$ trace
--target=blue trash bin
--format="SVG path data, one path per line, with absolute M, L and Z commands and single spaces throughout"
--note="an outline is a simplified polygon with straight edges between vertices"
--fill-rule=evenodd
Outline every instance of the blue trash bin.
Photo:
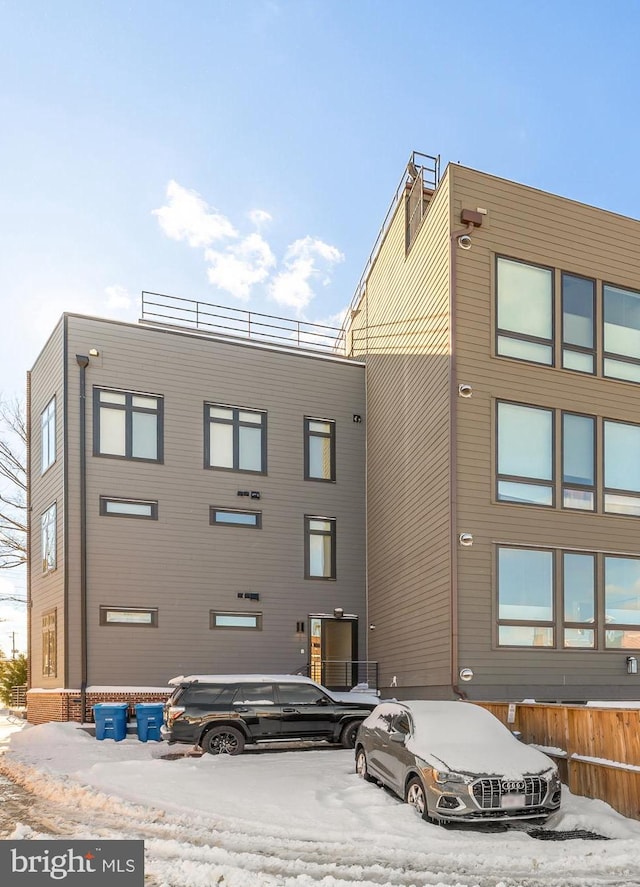
M 109 739 L 120 741 L 126 739 L 128 703 L 100 703 L 93 706 L 96 739 L 100 740 Z
M 162 741 L 161 728 L 163 723 L 164 703 L 139 703 L 135 706 L 137 726 L 137 735 L 139 740 L 145 742 L 149 740 Z

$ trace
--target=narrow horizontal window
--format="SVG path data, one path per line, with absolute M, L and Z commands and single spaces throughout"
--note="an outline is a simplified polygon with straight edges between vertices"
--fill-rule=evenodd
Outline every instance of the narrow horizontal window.
M 150 500 L 138 500 L 106 497 L 102 496 L 100 499 L 100 514 L 103 516 L 114 516 L 156 520 L 158 519 L 158 502 Z
M 239 510 L 235 510 L 210 506 L 210 524 L 215 524 L 229 526 L 236 526 L 258 528 L 262 528 L 262 512 L 258 511 Z
M 153 627 L 157 627 L 158 623 L 158 608 L 139 608 L 117 607 L 100 606 L 100 625 L 104 626 L 109 625 L 127 625 Z
M 262 613 L 241 613 L 210 611 L 210 629 L 223 629 L 262 630 Z

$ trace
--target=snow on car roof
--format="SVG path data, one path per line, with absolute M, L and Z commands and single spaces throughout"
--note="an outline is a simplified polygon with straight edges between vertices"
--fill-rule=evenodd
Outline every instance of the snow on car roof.
M 553 766 L 552 761 L 541 752 L 518 741 L 498 719 L 479 705 L 461 701 L 411 700 L 394 703 L 383 703 L 376 708 L 370 718 L 400 713 L 402 707 L 410 711 L 414 726 L 414 733 L 407 741 L 407 748 L 415 754 L 430 761 L 437 767 L 439 761 L 444 769 L 459 770 L 465 772 L 493 774 L 519 778 L 526 774 L 539 773 Z
M 177 686 L 184 683 L 192 683 L 196 682 L 212 684 L 245 682 L 260 683 L 269 683 L 278 681 L 314 683 L 311 679 L 303 675 L 291 674 L 192 674 L 185 676 L 183 675 L 172 678 L 168 683 L 172 686 Z

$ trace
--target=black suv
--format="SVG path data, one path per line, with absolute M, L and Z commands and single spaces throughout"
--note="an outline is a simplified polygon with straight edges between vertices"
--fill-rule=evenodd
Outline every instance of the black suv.
M 294 739 L 323 739 L 350 748 L 354 747 L 356 734 L 361 723 L 376 705 L 376 699 L 359 693 L 335 694 L 305 677 L 290 675 L 202 675 L 176 679 L 177 686 L 166 704 L 163 737 L 171 743 L 182 742 L 201 746 L 207 753 L 239 755 L 247 743 Z

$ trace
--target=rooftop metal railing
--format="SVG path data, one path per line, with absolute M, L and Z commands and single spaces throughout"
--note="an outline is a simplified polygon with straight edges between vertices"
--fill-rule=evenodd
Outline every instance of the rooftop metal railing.
M 341 329 L 304 320 L 297 320 L 158 293 L 143 291 L 141 321 L 148 323 L 176 326 L 207 333 L 235 337 L 246 338 L 264 343 L 329 352 L 334 354 L 338 351 Z

